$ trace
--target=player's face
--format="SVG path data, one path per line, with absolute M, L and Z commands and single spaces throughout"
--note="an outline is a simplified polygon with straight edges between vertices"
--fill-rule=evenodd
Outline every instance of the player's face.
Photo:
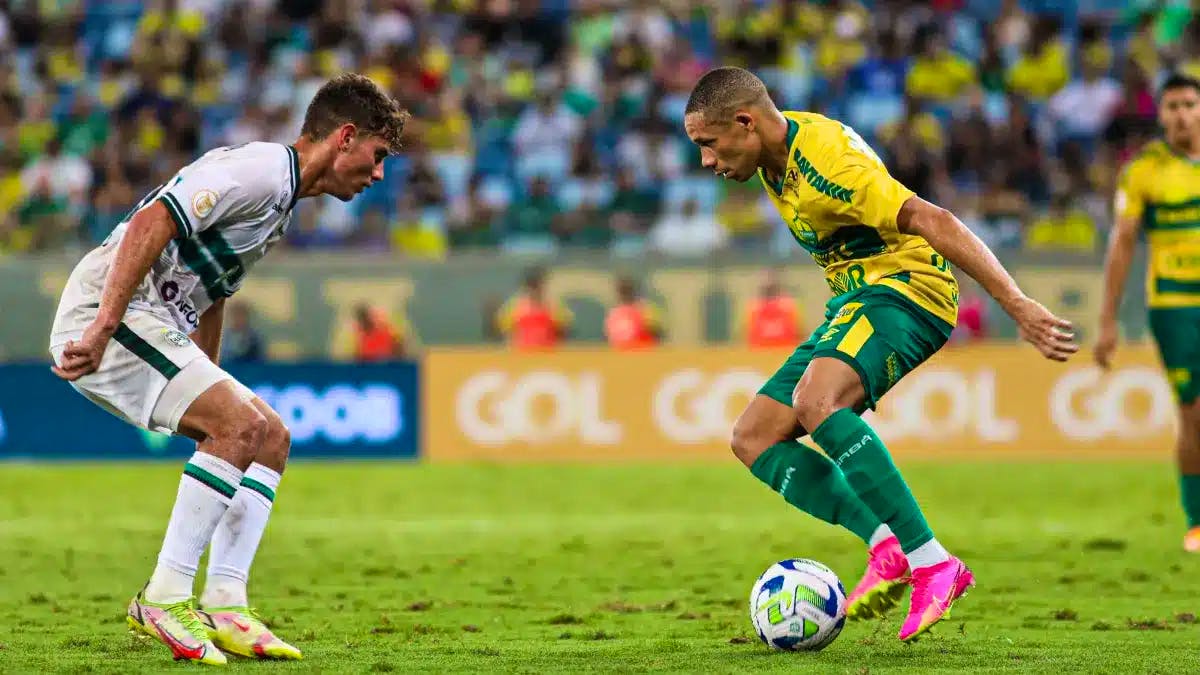
M 384 177 L 383 161 L 389 154 L 388 146 L 382 139 L 372 135 L 358 134 L 350 142 L 345 151 L 336 154 L 333 164 L 333 180 L 328 193 L 344 201 L 348 201 L 375 182 L 380 180 Z
M 690 113 L 684 118 L 685 129 L 690 139 L 700 148 L 702 165 L 722 177 L 743 182 L 753 177 L 758 169 L 758 160 L 761 150 L 760 140 L 754 130 L 755 126 L 752 117 L 745 113 L 738 113 L 733 121 L 726 123 L 708 121 L 703 113 Z
M 1159 120 L 1164 129 L 1168 142 L 1173 144 L 1190 143 L 1200 132 L 1200 92 L 1191 87 L 1180 87 L 1163 92 L 1159 105 Z

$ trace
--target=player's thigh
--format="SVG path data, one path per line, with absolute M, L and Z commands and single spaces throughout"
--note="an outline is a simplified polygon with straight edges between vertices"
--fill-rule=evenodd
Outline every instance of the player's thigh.
M 768 398 L 790 408 L 792 401 L 792 392 L 796 385 L 804 374 L 813 357 L 814 351 L 819 339 L 826 329 L 828 322 L 824 322 L 815 329 L 808 339 L 795 349 L 757 392 L 759 396 Z
M 159 431 L 174 431 L 155 418 L 155 409 L 163 394 L 192 363 L 198 360 L 207 360 L 202 351 L 181 332 L 150 313 L 132 310 L 126 315 L 107 346 L 97 370 L 71 383 L 78 392 L 116 416 L 142 428 Z M 56 363 L 60 363 L 65 345 L 58 338 L 49 350 Z
M 870 287 L 843 305 L 815 345 L 812 363 L 798 385 L 793 399 L 798 411 L 804 407 L 824 408 L 824 414 L 846 406 L 859 412 L 875 408 L 878 402 L 899 380 L 935 354 L 948 340 L 952 328 L 902 296 L 884 287 Z
M 1150 309 L 1149 314 L 1150 328 L 1168 379 L 1181 406 L 1194 405 L 1200 397 L 1200 308 L 1169 308 L 1165 309 Z
M 807 340 L 796 348 L 760 389 L 735 423 L 731 437 L 731 446 L 736 456 L 749 467 L 759 455 L 772 445 L 782 441 L 801 437 L 807 434 L 796 418 L 791 403 L 792 391 L 810 363 L 814 346 L 823 329 L 824 323 Z

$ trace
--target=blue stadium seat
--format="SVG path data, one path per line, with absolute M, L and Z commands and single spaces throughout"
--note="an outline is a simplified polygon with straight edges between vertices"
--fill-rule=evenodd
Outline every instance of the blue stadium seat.
M 719 197 L 719 186 L 716 178 L 708 177 L 700 177 L 684 177 L 667 183 L 664 196 L 664 209 L 678 210 L 687 199 L 696 199 L 701 210 L 715 210 Z
M 432 163 L 442 182 L 448 196 L 464 194 L 467 190 L 472 169 L 470 157 L 459 153 L 438 153 L 431 156 Z
M 853 94 L 848 98 L 846 105 L 846 121 L 855 129 L 865 135 L 885 124 L 897 121 L 903 116 L 903 99 L 899 96 L 881 96 L 876 93 L 865 93 Z

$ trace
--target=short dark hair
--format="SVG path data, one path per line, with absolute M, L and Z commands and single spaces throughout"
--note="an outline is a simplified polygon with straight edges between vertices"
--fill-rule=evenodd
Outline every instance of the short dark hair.
M 1200 94 L 1200 80 L 1192 76 L 1182 73 L 1176 72 L 1169 75 L 1160 88 L 1159 93 L 1160 97 L 1169 91 L 1184 88 L 1191 88 Z
M 379 137 L 386 142 L 391 152 L 398 152 L 401 147 L 401 139 L 405 125 L 410 116 L 395 99 L 386 93 L 368 77 L 355 73 L 344 73 L 331 79 L 322 86 L 314 96 L 307 109 L 301 132 L 308 139 L 316 141 L 324 138 L 344 124 L 353 123 L 361 132 Z
M 737 108 L 769 101 L 770 97 L 764 83 L 750 71 L 736 67 L 722 67 L 711 70 L 701 77 L 692 90 L 685 109 L 685 114 L 700 113 L 712 119 L 719 120 L 730 116 Z

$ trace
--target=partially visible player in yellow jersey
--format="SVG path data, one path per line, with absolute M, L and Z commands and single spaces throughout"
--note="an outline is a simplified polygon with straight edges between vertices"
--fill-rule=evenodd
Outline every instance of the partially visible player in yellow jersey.
M 1146 284 L 1150 326 L 1180 408 L 1180 430 L 1177 445 L 1182 500 L 1188 527 L 1183 546 L 1188 552 L 1200 552 L 1200 356 L 1200 81 L 1177 74 L 1164 83 L 1159 100 L 1159 120 L 1166 138 L 1148 144 L 1123 170 L 1115 199 L 1115 221 L 1105 262 L 1104 298 L 1095 358 L 1102 367 L 1109 368 L 1118 340 L 1117 313 L 1139 231 L 1144 230 L 1149 249 Z
M 898 604 L 907 584 L 913 588 L 909 612 L 898 637 L 913 640 L 947 615 L 952 603 L 974 583 L 973 573 L 938 542 L 880 438 L 858 414 L 871 407 L 900 379 L 934 354 L 947 341 L 957 316 L 957 286 L 949 264 L 954 264 L 980 283 L 1016 322 L 1022 336 L 1049 358 L 1063 361 L 1076 351 L 1070 324 L 1025 295 L 983 243 L 952 214 L 920 198 L 891 177 L 875 153 L 852 128 L 818 114 L 778 111 L 759 78 L 741 68 L 721 68 L 708 72 L 694 87 L 685 111 L 685 131 L 700 148 L 703 165 L 729 180 L 759 178 L 797 241 L 824 270 L 832 294 L 825 321 L 764 386 L 735 424 L 731 443 L 736 456 L 789 503 L 825 521 L 844 526 L 862 538 L 871 550 L 866 573 L 847 600 L 851 618 L 875 616 Z M 808 432 L 827 456 L 797 442 Z

